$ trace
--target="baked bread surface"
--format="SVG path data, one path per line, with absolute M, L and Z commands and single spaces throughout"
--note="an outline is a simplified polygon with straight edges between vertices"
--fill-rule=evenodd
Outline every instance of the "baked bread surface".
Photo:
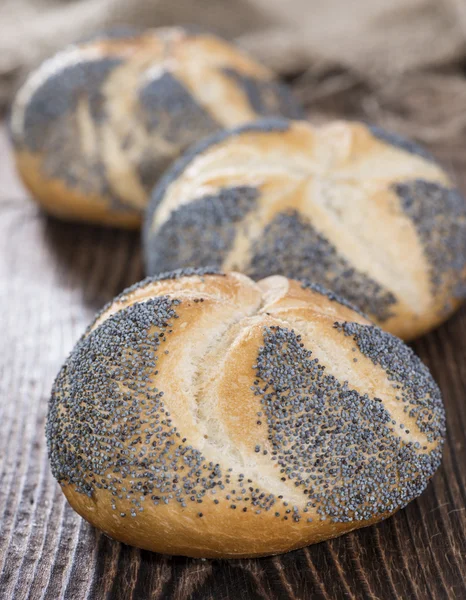
M 375 127 L 353 122 L 335 122 L 317 128 L 307 122 L 270 119 L 217 134 L 188 151 L 156 186 L 146 218 L 144 238 L 146 268 L 149 275 L 176 268 L 214 264 L 222 269 L 240 271 L 257 280 L 275 274 L 317 282 L 345 297 L 386 330 L 408 340 L 422 334 L 445 320 L 463 300 L 466 292 L 466 202 L 443 170 L 425 150 L 413 143 Z
M 47 211 L 59 217 L 126 227 L 138 227 L 152 187 L 166 167 L 189 145 L 219 129 L 241 124 L 263 115 L 300 116 L 301 111 L 286 87 L 274 81 L 272 73 L 228 43 L 213 35 L 175 27 L 141 31 L 124 28 L 103 34 L 69 47 L 45 62 L 31 74 L 19 91 L 12 107 L 11 130 L 19 173 L 34 197 Z
M 72 352 L 54 384 L 47 422 L 47 439 L 52 470 L 72 507 L 93 525 L 117 540 L 153 551 L 199 557 L 239 557 L 277 554 L 330 538 L 386 518 L 420 494 L 440 463 L 444 431 L 444 414 L 440 393 L 428 370 L 402 341 L 374 326 L 344 301 L 318 287 L 274 276 L 257 283 L 239 273 L 219 274 L 213 269 L 180 271 L 143 281 L 121 295 L 101 312 Z

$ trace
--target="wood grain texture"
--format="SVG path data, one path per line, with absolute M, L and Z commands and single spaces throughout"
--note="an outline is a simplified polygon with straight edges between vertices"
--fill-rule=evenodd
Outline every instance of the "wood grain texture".
M 279 557 L 235 561 L 199 560 L 161 556 L 121 545 L 94 530 L 71 510 L 49 471 L 43 428 L 52 381 L 65 357 L 98 308 L 126 286 L 143 277 L 138 234 L 67 224 L 45 217 L 28 198 L 15 178 L 5 134 L 0 137 L 0 410 L 0 599 L 27 599 L 174 599 L 178 600 L 267 599 L 431 599 L 466 598 L 466 447 L 466 307 L 439 329 L 413 344 L 441 386 L 447 410 L 448 437 L 442 466 L 423 495 L 392 518 L 376 526 Z M 460 185 L 466 193 L 466 163 L 451 157 L 462 155 L 444 148 L 440 156 L 463 180 Z

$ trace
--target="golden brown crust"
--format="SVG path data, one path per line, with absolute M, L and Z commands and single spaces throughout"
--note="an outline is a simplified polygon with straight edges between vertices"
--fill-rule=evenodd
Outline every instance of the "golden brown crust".
M 463 301 L 466 275 L 466 203 L 450 182 L 447 175 L 420 147 L 360 123 L 336 122 L 317 128 L 304 121 L 263 122 L 241 129 L 234 129 L 189 152 L 184 162 L 171 169 L 155 191 L 146 217 L 145 234 L 145 255 L 148 274 L 180 267 L 214 264 L 223 269 L 241 271 L 256 279 L 276 274 L 317 282 L 346 297 L 386 330 L 407 340 L 422 334 L 445 320 Z
M 107 200 L 100 196 L 84 193 L 67 187 L 61 180 L 44 177 L 38 157 L 24 151 L 16 154 L 16 166 L 23 181 L 29 190 L 34 190 L 35 198 L 48 213 L 61 219 L 92 223 L 108 226 L 114 226 L 131 229 L 139 227 L 141 222 L 141 214 L 130 209 L 126 211 L 113 211 Z M 65 203 L 62 198 L 66 198 Z
M 301 284 L 278 276 L 256 283 L 242 274 L 179 276 L 145 282 L 124 294 L 101 313 L 68 360 L 54 386 L 47 427 L 51 466 L 73 508 L 89 522 L 117 540 L 153 551 L 199 557 L 241 557 L 277 554 L 327 539 L 386 518 L 420 492 L 440 461 L 443 430 L 441 400 L 431 379 L 400 341 L 374 329 L 366 319 L 318 289 L 303 289 Z M 425 393 L 424 414 L 440 428 L 431 431 L 418 417 L 406 415 L 400 395 L 411 394 L 413 380 L 418 397 Z M 378 364 L 376 355 L 402 359 L 403 367 Z M 384 409 L 397 426 L 385 425 Z M 393 376 L 402 382 L 398 391 L 393 388 Z M 134 376 L 128 380 L 124 372 L 134 368 Z M 302 426 L 310 438 L 297 434 Z M 334 323 L 347 324 L 345 332 Z M 341 503 L 328 501 L 341 495 Z M 269 397 L 260 391 L 269 386 Z M 376 356 L 369 349 L 375 344 Z M 293 470 L 302 468 L 300 477 Z
M 76 512 L 92 525 L 111 537 L 126 544 L 158 553 L 187 556 L 198 558 L 247 558 L 280 554 L 342 535 L 361 527 L 359 523 L 328 523 L 316 530 L 313 523 L 295 523 L 291 521 L 280 521 L 274 517 L 272 513 L 265 513 L 258 524 L 259 516 L 251 512 L 242 514 L 237 520 L 221 505 L 210 504 L 209 509 L 209 518 L 200 518 L 195 514 L 187 514 L 180 519 L 179 513 L 168 506 L 149 507 L 142 516 L 129 523 L 118 517 L 110 507 L 108 494 L 97 492 L 92 499 L 74 492 L 69 485 L 62 488 L 68 501 Z M 391 515 L 386 514 L 365 522 L 362 526 L 370 526 Z
M 152 187 L 166 167 L 187 147 L 202 137 L 224 127 L 243 123 L 262 115 L 295 115 L 300 112 L 288 91 L 274 81 L 272 73 L 226 42 L 208 34 L 189 34 L 183 29 L 174 27 L 157 29 L 118 38 L 103 37 L 70 47 L 46 62 L 30 76 L 18 93 L 12 109 L 11 128 L 20 174 L 33 195 L 46 210 L 63 218 L 127 227 L 138 227 Z

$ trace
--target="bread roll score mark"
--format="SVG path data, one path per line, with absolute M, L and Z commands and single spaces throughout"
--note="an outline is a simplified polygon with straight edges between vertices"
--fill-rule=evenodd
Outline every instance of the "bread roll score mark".
M 173 345 L 172 336 L 196 337 L 216 316 L 218 277 L 208 275 L 208 270 L 201 272 L 210 285 L 195 277 L 183 278 L 183 273 L 162 276 L 162 284 L 150 280 L 127 291 L 116 303 L 120 310 L 113 314 L 114 304 L 107 308 L 72 353 L 54 384 L 47 425 L 48 444 L 53 473 L 60 483 L 90 497 L 98 491 L 105 490 L 116 519 L 136 518 L 149 506 L 179 505 L 181 510 L 194 503 L 199 518 L 207 516 L 209 506 L 226 502 L 230 510 L 258 515 L 269 512 L 276 520 L 308 523 L 316 518 L 341 523 L 385 517 L 420 493 L 440 462 L 443 419 L 440 395 L 427 370 L 402 343 L 370 326 L 348 322 L 337 324 L 333 334 L 353 337 L 360 352 L 386 371 L 409 410 L 408 420 L 416 419 L 419 430 L 424 431 L 432 448 L 414 443 L 393 432 L 392 421 L 382 400 L 361 394 L 329 373 L 292 328 L 260 323 L 283 319 L 283 307 L 293 305 L 292 294 L 303 293 L 300 302 L 310 301 L 312 294 L 323 294 L 321 289 L 300 292 L 299 284 L 280 297 L 264 291 L 264 303 L 261 307 L 259 290 L 244 277 L 228 294 L 237 294 L 242 286 L 250 290 L 249 309 L 234 305 L 245 300 L 236 295 L 226 296 L 233 325 L 247 337 L 251 318 L 258 324 L 259 339 L 246 377 L 249 390 L 248 405 L 257 397 L 257 427 L 266 433 L 247 452 L 248 460 L 237 460 L 228 453 L 228 427 L 223 452 L 202 435 L 206 424 L 199 420 L 196 428 L 185 431 L 177 425 L 181 419 L 176 394 L 168 393 L 170 378 L 181 380 L 184 374 L 171 366 L 182 362 L 187 369 L 203 369 L 203 356 L 197 356 L 197 366 L 188 368 L 182 345 Z M 283 493 L 273 493 L 254 465 L 256 456 L 274 468 L 277 463 L 281 476 L 274 486 Z M 186 285 L 182 300 L 169 295 L 145 296 L 146 291 L 176 294 Z M 191 310 L 196 310 L 194 329 L 188 319 Z M 204 418 L 202 411 L 195 409 L 194 419 Z M 276 278 L 279 288 L 284 278 Z
M 255 119 L 259 116 L 274 116 L 279 115 L 291 118 L 302 118 L 304 113 L 284 86 L 276 82 L 271 71 L 252 60 L 245 54 L 226 45 L 213 36 L 190 36 L 186 44 L 179 44 L 172 49 L 176 67 L 176 76 L 191 93 L 198 103 L 219 123 L 226 127 L 237 126 Z
M 253 243 L 250 254 L 251 258 L 246 270 L 254 279 L 261 279 L 270 274 L 286 273 L 290 278 L 301 279 L 311 276 L 309 265 L 312 265 L 312 280 L 329 288 L 337 294 L 347 298 L 349 302 L 357 304 L 362 311 L 374 316 L 382 323 L 393 315 L 391 308 L 397 302 L 396 297 L 368 275 L 353 267 L 321 233 L 296 211 L 288 210 L 277 214 L 264 230 L 262 236 Z

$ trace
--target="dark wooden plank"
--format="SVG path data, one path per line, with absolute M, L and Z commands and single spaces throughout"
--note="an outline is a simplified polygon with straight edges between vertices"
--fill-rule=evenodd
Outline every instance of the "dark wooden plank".
M 143 277 L 138 234 L 62 223 L 44 216 L 27 198 L 14 174 L 5 136 L 0 137 L 0 386 L 0 597 L 19 599 L 164 599 L 323 599 L 403 598 L 423 600 L 465 597 L 466 463 L 466 308 L 462 309 L 447 324 L 412 345 L 432 371 L 442 389 L 447 410 L 448 435 L 443 464 L 424 494 L 388 521 L 344 537 L 274 558 L 232 561 L 207 561 L 158 555 L 117 544 L 82 521 L 66 503 L 48 468 L 44 435 L 44 425 L 50 386 L 59 367 L 95 311 L 124 287 Z M 437 151 L 453 169 L 466 192 L 466 161 L 448 154 L 448 148 Z

